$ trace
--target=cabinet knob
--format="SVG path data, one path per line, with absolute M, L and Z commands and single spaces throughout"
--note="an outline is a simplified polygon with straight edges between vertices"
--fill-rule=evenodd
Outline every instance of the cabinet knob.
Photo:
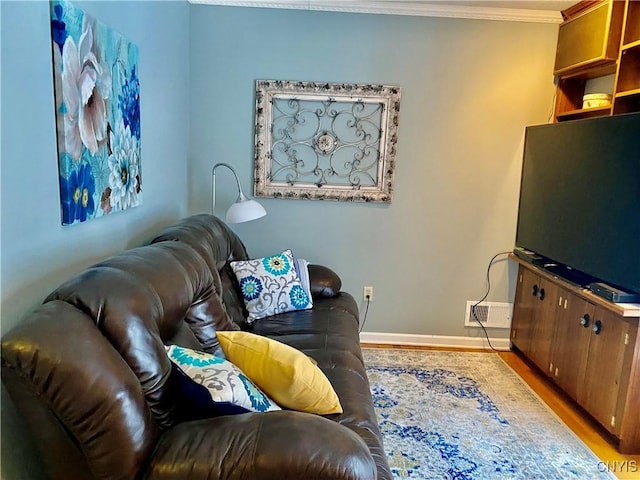
M 587 328 L 588 327 L 590 322 L 590 318 L 589 314 L 585 314 L 581 317 L 580 321 L 580 325 L 585 328 Z
M 545 290 L 544 288 L 540 288 L 539 293 L 539 298 L 541 301 L 544 300 L 545 296 Z
M 536 284 L 534 284 L 532 288 L 532 294 L 533 296 L 537 296 L 540 290 L 538 285 Z
M 597 335 L 601 333 L 602 327 L 602 322 L 599 320 L 597 320 L 594 324 L 592 328 L 593 332 Z

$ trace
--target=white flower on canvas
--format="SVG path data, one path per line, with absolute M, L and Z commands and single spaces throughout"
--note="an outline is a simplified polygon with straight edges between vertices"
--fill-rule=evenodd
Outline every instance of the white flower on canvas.
M 137 206 L 139 202 L 139 187 L 138 183 L 139 179 L 139 148 L 137 139 L 132 135 L 129 127 L 124 125 L 123 120 L 118 120 L 115 133 L 111 132 L 110 139 L 112 154 L 109 158 L 108 163 L 110 172 L 109 177 L 109 187 L 111 188 L 110 201 L 110 205 L 115 211 L 124 210 L 131 207 Z
M 90 25 L 85 24 L 77 47 L 71 36 L 67 37 L 64 44 L 62 54 L 62 87 L 63 99 L 66 109 L 64 117 L 65 143 L 65 149 L 74 160 L 78 161 L 82 154 L 82 145 L 86 147 L 92 155 L 96 153 L 100 144 L 106 140 L 107 130 L 107 108 L 106 104 L 111 88 L 111 77 L 110 72 L 106 65 L 100 62 L 94 51 L 94 41 L 92 29 Z

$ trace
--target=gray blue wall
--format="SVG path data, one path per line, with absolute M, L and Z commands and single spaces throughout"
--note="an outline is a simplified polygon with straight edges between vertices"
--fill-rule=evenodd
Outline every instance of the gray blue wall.
M 344 288 L 360 298 L 363 285 L 374 285 L 375 293 L 365 331 L 474 337 L 463 325 L 465 301 L 483 295 L 486 263 L 494 253 L 513 246 L 524 125 L 546 122 L 553 102 L 552 68 L 557 25 L 204 6 L 177 2 L 74 2 L 140 46 L 143 206 L 78 226 L 60 227 L 48 2 L 0 2 L 0 6 L 2 70 L 1 154 L 1 332 L 7 331 L 57 285 L 82 268 L 116 252 L 143 242 L 151 233 L 185 215 L 210 210 L 210 170 L 213 163 L 224 161 L 235 165 L 247 193 L 251 191 L 253 149 L 254 81 L 259 78 L 395 84 L 403 87 L 394 199 L 391 206 L 264 199 L 269 215 L 263 219 L 234 227 L 255 256 L 291 247 L 297 255 L 335 268 L 343 278 Z M 42 478 L 30 444 L 3 389 L 2 404 L 2 479 L 10 480 Z M 503 261 L 494 270 L 491 300 L 511 301 L 514 274 Z M 236 194 L 218 186 L 219 214 Z M 224 183 L 227 172 L 221 171 L 218 183 Z
M 466 300 L 478 300 L 484 294 L 486 264 L 495 253 L 514 247 L 524 125 L 546 122 L 552 108 L 554 87 L 552 72 L 558 25 L 473 20 L 227 7 L 192 6 L 190 30 L 191 130 L 189 168 L 189 211 L 210 211 L 210 167 L 221 160 L 235 165 L 246 191 L 251 191 L 253 152 L 254 80 L 269 79 L 400 84 L 402 93 L 394 196 L 390 206 L 296 200 L 264 199 L 268 217 L 235 227 L 255 257 L 291 247 L 296 255 L 334 267 L 342 277 L 345 289 L 361 300 L 363 285 L 374 286 L 374 297 L 364 331 L 461 337 L 476 336 L 480 331 L 463 327 Z M 513 271 L 504 260 L 493 269 L 491 301 L 512 301 Z M 218 199 L 235 200 L 234 192 L 218 192 Z M 496 331 L 493 337 L 507 337 L 507 331 Z
M 60 221 L 51 49 L 48 2 L 1 2 L 0 6 L 1 22 L 1 142 L 1 329 L 4 333 L 59 284 L 78 270 L 107 256 L 140 243 L 161 227 L 187 214 L 187 160 L 189 119 L 189 5 L 184 2 L 73 2 L 138 45 L 140 56 L 142 166 L 143 170 L 143 204 L 139 207 L 79 225 L 62 227 Z M 40 478 L 37 460 L 33 458 L 32 447 L 15 418 L 14 408 L 2 388 L 2 478 L 8 480 L 32 480 Z

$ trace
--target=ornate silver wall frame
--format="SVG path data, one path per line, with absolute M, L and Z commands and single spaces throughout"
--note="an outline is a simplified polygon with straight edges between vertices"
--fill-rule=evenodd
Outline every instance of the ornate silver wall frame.
M 400 100 L 400 86 L 343 84 L 266 80 L 257 80 L 256 85 L 255 170 L 255 196 L 286 198 L 320 199 L 390 203 L 392 197 Z

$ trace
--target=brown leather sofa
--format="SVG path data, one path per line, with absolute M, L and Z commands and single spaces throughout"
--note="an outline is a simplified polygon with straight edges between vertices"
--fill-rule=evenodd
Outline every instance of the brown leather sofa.
M 341 281 L 332 270 L 319 266 L 309 266 L 314 309 L 276 315 L 247 326 L 244 305 L 228 261 L 248 258 L 243 242 L 223 223 L 211 215 L 196 215 L 164 230 L 146 246 L 131 249 L 91 267 L 64 283 L 2 339 L 2 381 L 29 427 L 51 479 L 156 479 L 160 480 L 227 479 L 311 480 L 316 479 L 391 479 L 359 346 L 357 305 L 350 295 L 340 291 Z M 326 417 L 288 410 L 199 418 L 177 386 L 176 373 L 162 345 L 172 343 L 213 353 L 219 347 L 215 331 L 240 328 L 271 337 L 301 350 L 317 361 L 337 392 L 344 412 Z

